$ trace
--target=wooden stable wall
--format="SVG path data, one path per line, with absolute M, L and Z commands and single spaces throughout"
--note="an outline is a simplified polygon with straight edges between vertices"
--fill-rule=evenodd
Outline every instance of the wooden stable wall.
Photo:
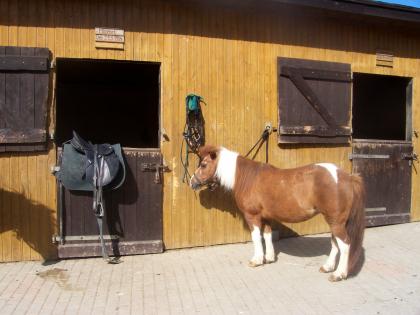
M 264 9 L 224 8 L 214 6 L 203 8 L 166 1 L 122 1 L 66 0 L 14 1 L 0 0 L 0 45 L 49 47 L 54 57 L 135 60 L 161 62 L 161 119 L 170 140 L 162 143 L 163 155 L 172 172 L 165 173 L 164 192 L 164 241 L 167 248 L 175 248 L 237 242 L 249 240 L 249 233 L 240 214 L 236 210 L 228 194 L 221 191 L 193 193 L 181 179 L 183 173 L 179 157 L 185 114 L 185 96 L 191 92 L 203 96 L 207 104 L 203 108 L 206 125 L 207 143 L 221 144 L 244 154 L 259 137 L 266 121 L 277 124 L 277 57 L 290 57 L 350 63 L 353 71 L 414 77 L 413 112 L 413 129 L 420 130 L 420 41 L 417 36 L 387 27 L 368 25 L 363 22 L 323 17 L 322 12 L 314 17 L 309 11 L 291 9 L 285 6 L 268 10 Z M 49 152 L 35 154 L 0 154 L 0 261 L 48 258 L 56 255 L 50 239 L 55 230 L 56 208 L 56 186 L 49 169 L 55 162 L 55 149 L 51 144 Z M 329 146 L 297 146 L 279 147 L 275 135 L 270 138 L 270 162 L 279 167 L 292 167 L 312 162 L 333 162 L 350 171 L 351 164 L 347 157 L 351 150 L 349 145 Z M 94 45 L 94 30 L 96 26 L 121 28 L 125 30 L 125 50 L 96 49 Z M 323 232 L 328 229 L 322 218 L 318 217 L 304 223 L 287 225 L 295 232 L 302 234 Z M 420 220 L 420 173 L 413 172 L 413 190 L 412 219 Z M 375 56 L 377 48 L 392 52 L 396 55 L 393 68 L 375 66 Z M 50 104 L 50 130 L 54 128 L 54 107 Z M 414 137 L 415 152 L 420 153 L 420 139 Z M 263 149 L 257 160 L 264 160 Z

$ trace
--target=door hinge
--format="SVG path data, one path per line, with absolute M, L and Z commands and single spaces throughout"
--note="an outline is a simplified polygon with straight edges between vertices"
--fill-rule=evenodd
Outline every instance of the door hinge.
M 358 159 L 389 159 L 390 155 L 371 154 L 356 154 L 352 153 L 350 154 L 349 155 L 349 160 Z
M 61 238 L 61 237 L 57 235 L 53 235 L 52 240 L 54 244 L 58 243 L 62 243 L 62 241 L 100 241 L 100 239 L 99 235 L 76 235 L 68 236 Z M 115 240 L 119 239 L 119 235 L 103 235 L 105 241 L 106 240 Z

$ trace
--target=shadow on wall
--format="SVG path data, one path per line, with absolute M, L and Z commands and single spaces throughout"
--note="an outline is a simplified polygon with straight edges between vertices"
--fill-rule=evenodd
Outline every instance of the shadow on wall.
M 55 227 L 56 221 L 52 214 L 53 210 L 44 205 L 32 202 L 20 193 L 0 189 L 0 261 L 40 260 L 57 259 L 57 251 L 51 240 L 52 236 L 55 232 Z
M 230 192 L 228 192 L 224 189 L 219 186 L 213 192 L 209 189 L 204 189 L 199 191 L 200 204 L 207 209 L 215 208 L 221 211 L 230 213 L 234 218 L 241 214 L 240 210 L 236 207 L 235 202 Z M 244 222 L 246 225 L 245 221 Z

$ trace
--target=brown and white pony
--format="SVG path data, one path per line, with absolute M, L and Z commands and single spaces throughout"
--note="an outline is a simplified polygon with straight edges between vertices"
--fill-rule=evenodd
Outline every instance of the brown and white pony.
M 253 161 L 245 158 L 236 153 L 225 148 L 208 145 L 200 148 L 199 153 L 201 159 L 200 164 L 190 181 L 190 185 L 195 191 L 203 186 L 218 183 L 226 189 L 232 191 L 238 207 L 242 212 L 251 230 L 251 234 L 254 247 L 254 254 L 249 263 L 252 267 L 276 261 L 272 241 L 270 221 L 287 222 L 301 222 L 321 213 L 331 228 L 332 235 L 331 242 L 332 248 L 326 263 L 320 268 L 320 272 L 334 272 L 329 276 L 329 281 L 338 281 L 346 278 L 355 268 L 361 255 L 365 223 L 364 210 L 364 198 L 365 192 L 363 182 L 360 176 L 349 174 L 333 164 L 327 163 L 313 164 L 293 169 L 280 169 L 268 164 Z M 262 242 L 261 230 L 264 238 L 266 251 L 264 256 Z M 337 266 L 336 259 L 339 252 L 340 258 Z

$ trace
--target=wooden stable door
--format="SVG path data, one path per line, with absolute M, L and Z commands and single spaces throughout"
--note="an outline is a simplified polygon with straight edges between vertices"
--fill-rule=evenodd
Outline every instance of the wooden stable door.
M 411 192 L 411 179 L 413 148 L 411 142 L 355 140 L 353 144 L 353 152 L 351 156 L 353 163 L 353 172 L 361 174 L 365 182 L 366 188 L 366 212 L 367 226 L 374 226 L 410 222 Z
M 360 73 L 353 73 L 353 105 L 352 109 L 353 147 L 351 157 L 353 164 L 353 172 L 361 174 L 366 184 L 366 210 L 367 226 L 373 226 L 409 222 L 411 206 L 412 167 L 415 156 L 413 151 L 411 118 L 412 108 L 412 78 Z
M 158 253 L 163 251 L 162 230 L 162 194 L 163 174 L 160 167 L 156 173 L 156 166 L 162 165 L 162 156 L 159 150 L 139 149 L 124 149 L 124 155 L 126 162 L 126 179 L 122 187 L 116 190 L 104 192 L 106 209 L 106 215 L 104 221 L 104 232 L 108 255 L 126 255 L 135 254 Z M 60 221 L 60 234 L 57 238 L 59 258 L 100 256 L 101 252 L 96 219 L 92 209 L 92 192 L 86 192 L 68 191 L 62 187 L 61 203 L 59 207 Z

